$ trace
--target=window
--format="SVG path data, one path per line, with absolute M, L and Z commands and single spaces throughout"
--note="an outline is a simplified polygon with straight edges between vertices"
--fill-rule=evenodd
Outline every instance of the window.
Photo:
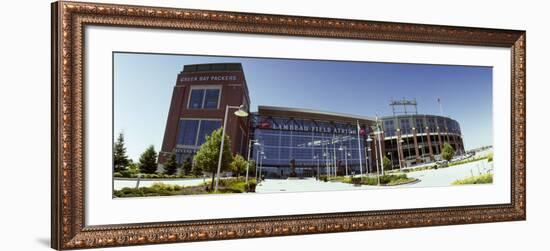
M 387 120 L 385 121 L 384 122 L 384 132 L 386 136 L 390 137 L 395 135 L 395 131 L 394 122 L 393 120 Z
M 206 136 L 211 134 L 215 130 L 221 127 L 221 121 L 217 120 L 197 120 L 185 119 L 180 121 L 180 126 L 177 143 L 178 145 L 195 146 L 199 146 L 203 144 L 206 140 Z
M 401 124 L 401 128 L 402 132 L 403 135 L 410 134 L 411 132 L 411 128 L 409 119 L 408 118 L 406 119 L 402 119 L 400 120 Z
M 417 133 L 423 133 L 425 128 L 424 127 L 424 123 L 423 119 L 419 118 L 417 118 L 416 121 L 416 127 Z
M 207 91 L 206 89 L 205 95 L 204 108 L 217 108 L 218 106 L 219 89 L 208 89 Z
M 439 128 L 440 132 L 444 132 L 446 127 L 445 122 L 446 121 L 442 118 L 438 118 L 437 121 L 437 125 Z
M 180 126 L 177 144 L 182 145 L 195 145 L 196 141 L 197 132 L 199 124 L 199 120 L 180 120 Z
M 200 124 L 200 128 L 198 136 L 198 141 L 197 145 L 199 146 L 203 144 L 206 140 L 206 136 L 209 135 L 215 130 L 221 127 L 221 121 L 209 120 L 202 120 Z
M 190 109 L 198 109 L 202 108 L 204 93 L 205 90 L 201 89 L 196 89 L 191 91 L 189 106 Z
M 428 122 L 429 132 L 431 133 L 435 133 L 436 131 L 436 126 L 435 119 L 433 117 L 429 117 L 431 118 L 428 118 Z
M 192 89 L 191 91 L 189 103 L 188 108 L 191 109 L 214 109 L 218 108 L 220 89 L 218 88 L 211 88 L 207 89 Z

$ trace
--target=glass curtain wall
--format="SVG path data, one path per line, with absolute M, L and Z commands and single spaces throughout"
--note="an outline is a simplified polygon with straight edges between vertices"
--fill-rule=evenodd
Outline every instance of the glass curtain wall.
M 363 140 L 361 135 L 358 143 L 357 129 L 355 124 L 349 124 L 333 122 L 302 119 L 260 118 L 260 122 L 253 124 L 254 130 L 254 137 L 262 145 L 254 150 L 253 158 L 260 161 L 262 168 L 271 168 L 268 170 L 276 171 L 272 168 L 284 168 L 283 175 L 287 173 L 293 160 L 297 173 L 304 172 L 315 173 L 318 166 L 321 174 L 325 174 L 328 166 L 334 169 L 335 165 L 339 174 L 345 172 L 347 161 L 348 174 L 352 172 L 359 173 L 359 158 L 361 158 L 363 173 L 365 169 L 365 154 Z

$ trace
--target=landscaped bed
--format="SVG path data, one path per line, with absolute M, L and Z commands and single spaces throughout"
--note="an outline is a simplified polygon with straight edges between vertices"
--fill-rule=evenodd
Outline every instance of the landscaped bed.
M 464 179 L 454 181 L 452 184 L 452 185 L 456 185 L 475 184 L 488 184 L 493 182 L 493 174 L 491 173 L 488 173 L 480 175 L 476 176 L 472 176 Z
M 192 186 L 184 186 L 167 184 L 160 182 L 155 183 L 151 186 L 147 187 L 131 188 L 126 187 L 119 190 L 114 190 L 114 196 L 118 198 L 129 197 L 137 197 L 160 196 L 183 195 L 211 194 L 218 193 L 235 193 L 254 192 L 256 185 L 256 179 L 249 179 L 249 184 L 248 189 L 244 178 L 229 178 L 227 179 L 220 179 L 218 186 L 218 191 L 211 190 L 211 183 L 207 182 L 200 185 Z
M 409 177 L 405 174 L 389 174 L 385 175 L 382 175 L 379 177 L 380 183 L 378 181 L 378 176 L 369 176 L 357 177 L 345 176 L 331 177 L 329 181 L 336 182 L 340 182 L 359 185 L 373 185 L 392 186 L 407 184 L 418 181 L 419 180 L 415 178 Z

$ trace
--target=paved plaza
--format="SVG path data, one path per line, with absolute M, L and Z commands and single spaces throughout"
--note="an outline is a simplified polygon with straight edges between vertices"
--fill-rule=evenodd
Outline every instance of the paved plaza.
M 256 193 L 268 193 L 291 192 L 302 192 L 325 191 L 352 190 L 364 189 L 369 188 L 376 189 L 380 187 L 376 186 L 357 186 L 350 184 L 339 182 L 330 182 L 318 181 L 314 178 L 308 178 L 304 179 L 289 179 L 285 180 L 277 179 L 267 179 L 257 185 L 256 189 Z
M 449 186 L 454 181 L 466 178 L 473 176 L 477 176 L 488 172 L 492 172 L 493 166 L 493 162 L 489 162 L 488 163 L 486 159 L 478 161 L 472 162 L 456 166 L 452 166 L 447 168 L 434 169 L 415 172 L 407 173 L 408 177 L 418 178 L 421 181 L 416 183 L 410 184 L 405 184 L 398 187 L 432 187 Z
M 391 186 L 391 188 L 434 187 L 448 186 L 456 180 L 487 173 L 492 172 L 493 166 L 493 162 L 489 162 L 485 159 L 482 160 L 445 168 L 420 171 L 407 173 L 407 176 L 419 179 L 419 182 L 395 186 Z M 339 182 L 330 182 L 319 181 L 314 178 L 307 178 L 303 179 L 267 179 L 258 184 L 256 188 L 256 193 L 304 192 L 349 190 L 390 188 L 383 186 L 370 186 L 364 185 L 360 186 Z M 196 186 L 204 183 L 205 179 L 201 178 L 195 178 L 191 179 L 176 179 L 154 180 L 141 180 L 139 186 L 144 187 L 150 186 L 154 183 L 159 182 L 183 186 Z M 115 179 L 114 185 L 114 189 L 118 190 L 126 187 L 135 188 L 137 180 L 133 179 Z M 206 182 L 210 179 L 206 177 Z

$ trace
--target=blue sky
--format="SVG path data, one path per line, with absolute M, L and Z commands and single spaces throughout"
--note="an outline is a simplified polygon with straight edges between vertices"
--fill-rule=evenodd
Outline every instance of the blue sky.
M 369 116 L 393 114 L 388 102 L 392 99 L 417 98 L 419 114 L 440 114 L 437 98 L 441 98 L 443 114 L 460 122 L 466 149 L 492 144 L 492 67 L 359 62 L 226 57 L 121 53 L 114 53 L 114 133 L 124 132 L 128 155 L 136 161 L 147 146 L 154 145 L 156 150 L 160 151 L 173 88 L 178 73 L 182 71 L 184 65 L 190 64 L 226 62 L 242 62 L 251 98 L 251 110 L 256 111 L 258 105 L 265 105 L 304 108 Z

